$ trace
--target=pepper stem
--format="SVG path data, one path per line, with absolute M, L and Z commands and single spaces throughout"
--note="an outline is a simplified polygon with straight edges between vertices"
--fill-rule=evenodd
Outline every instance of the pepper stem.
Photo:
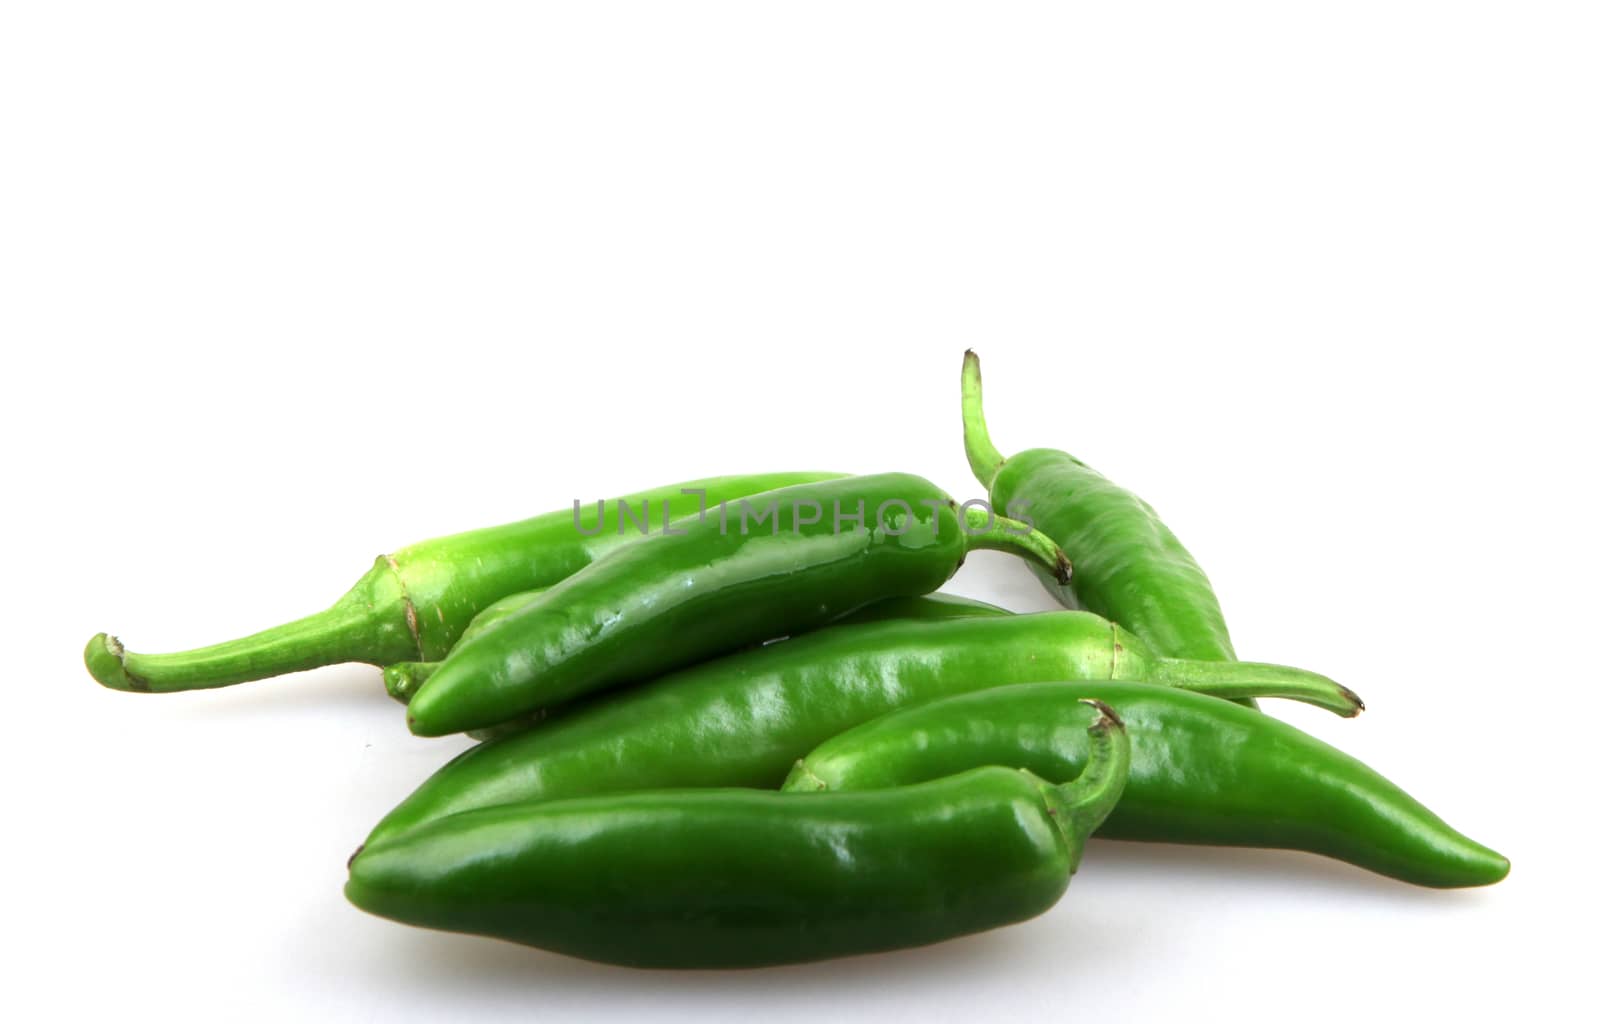
M 987 489 L 991 487 L 994 479 L 1005 459 L 991 441 L 983 411 L 981 374 L 978 356 L 970 349 L 965 353 L 962 377 L 962 407 L 965 448 L 969 464 L 980 483 Z
M 1086 698 L 1079 702 L 1095 708 L 1097 716 L 1089 727 L 1090 747 L 1083 771 L 1071 782 L 1045 788 L 1046 803 L 1069 839 L 1075 844 L 1072 867 L 1075 872 L 1082 853 L 1083 843 L 1108 817 L 1121 797 L 1128 779 L 1131 761 L 1131 748 L 1124 724 L 1115 711 L 1101 701 Z
M 382 558 L 352 590 L 327 610 L 238 639 L 187 651 L 162 654 L 140 654 L 126 650 L 117 638 L 101 633 L 91 639 L 84 652 L 85 665 L 97 681 L 111 689 L 139 692 L 174 692 L 218 687 L 348 661 L 383 663 L 417 656 L 417 645 L 406 621 L 404 597 L 388 563 Z
M 1150 680 L 1226 699 L 1257 697 L 1292 699 L 1328 710 L 1347 718 L 1354 717 L 1365 709 L 1365 704 L 1355 692 L 1327 677 L 1307 670 L 1273 664 L 1249 662 L 1212 662 L 1178 659 L 1161 659 L 1153 667 Z
M 963 514 L 962 531 L 968 550 L 996 550 L 1008 552 L 1035 563 L 1049 572 L 1058 583 L 1065 585 L 1072 578 L 1072 566 L 1064 551 L 1045 534 L 1022 522 L 994 514 L 988 507 L 974 505 L 966 508 Z

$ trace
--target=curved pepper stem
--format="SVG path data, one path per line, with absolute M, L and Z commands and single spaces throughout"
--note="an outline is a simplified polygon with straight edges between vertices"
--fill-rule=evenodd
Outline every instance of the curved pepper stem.
M 1038 564 L 1051 574 L 1056 581 L 1064 585 L 1072 578 L 1072 566 L 1064 551 L 1051 539 L 1039 531 L 1019 521 L 994 514 L 990 509 L 973 506 L 965 509 L 963 526 L 967 550 L 996 550 L 1008 552 Z
M 1075 872 L 1082 855 L 1083 843 L 1109 816 L 1123 794 L 1128 778 L 1131 762 L 1131 748 L 1124 723 L 1109 706 L 1098 700 L 1086 698 L 1079 702 L 1096 709 L 1098 715 L 1089 727 L 1090 747 L 1083 771 L 1071 782 L 1056 786 L 1046 784 L 1045 797 L 1047 805 L 1068 838 L 1075 845 L 1072 868 Z
M 969 464 L 979 481 L 985 488 L 989 488 L 1005 459 L 991 441 L 983 411 L 981 371 L 977 354 L 969 349 L 965 354 L 962 378 L 962 407 L 965 448 Z
M 1328 710 L 1347 718 L 1354 717 L 1365 709 L 1364 701 L 1352 690 L 1323 675 L 1306 670 L 1274 664 L 1250 662 L 1212 662 L 1177 659 L 1161 659 L 1152 666 L 1150 681 L 1232 700 L 1257 697 L 1292 699 Z
M 91 638 L 84 652 L 85 664 L 97 682 L 116 690 L 159 693 L 212 688 L 343 662 L 382 662 L 417 656 L 417 643 L 407 624 L 404 595 L 388 561 L 381 558 L 347 595 L 324 611 L 242 638 L 192 650 L 163 654 L 140 654 L 126 650 L 117 638 L 101 633 Z

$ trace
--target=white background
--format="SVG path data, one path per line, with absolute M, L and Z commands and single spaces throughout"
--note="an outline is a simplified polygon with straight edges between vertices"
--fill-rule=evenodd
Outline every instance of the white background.
M 1596 569 L 1593 392 L 1600 252 L 1597 17 L 1587 3 L 805 4 L 317 3 L 9 3 L 0 17 L 0 324 L 5 354 L 5 904 L 11 1020 L 96 1013 L 128 1018 L 547 1019 L 657 1013 L 681 1019 L 1027 1016 L 1348 1020 L 1421 1012 L 1500 1020 L 1587 1001 L 1593 894 Z M 1065 901 L 1037 922 L 920 951 L 763 972 L 667 974 L 608 969 L 483 940 L 423 933 L 362 915 L 341 898 L 344 860 L 370 824 L 464 742 L 412 739 L 373 669 L 351 665 L 206 694 L 148 697 L 102 691 L 79 665 L 82 642 L 104 628 L 144 652 L 208 643 L 327 605 L 384 549 L 597 496 L 698 475 L 783 468 L 906 469 L 973 497 L 957 426 L 958 363 L 969 344 L 983 353 L 997 444 L 1066 447 L 1154 503 L 1212 574 L 1243 657 L 1313 666 L 1360 690 L 1372 710 L 1354 722 L 1275 702 L 1270 711 L 1354 752 L 1514 861 L 1510 880 L 1488 891 L 1426 892 L 1304 855 L 1094 843 Z M 978 555 L 950 587 L 1026 609 L 1046 607 L 1030 576 L 1000 556 Z

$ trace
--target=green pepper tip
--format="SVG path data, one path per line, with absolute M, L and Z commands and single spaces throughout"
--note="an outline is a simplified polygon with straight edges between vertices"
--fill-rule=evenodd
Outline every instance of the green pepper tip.
M 1426 880 L 1421 883 L 1436 888 L 1480 887 L 1498 883 L 1507 877 L 1511 867 L 1509 859 L 1495 851 L 1469 838 L 1457 834 L 1457 847 L 1452 858 L 1454 868 L 1443 878 Z
M 1352 718 L 1357 716 L 1366 710 L 1365 702 L 1359 695 L 1349 688 L 1339 684 L 1338 688 L 1341 695 L 1348 702 L 1347 707 L 1338 711 L 1341 717 Z
M 407 704 L 413 695 L 416 680 L 403 663 L 383 667 L 383 680 L 386 691 L 390 697 L 402 704 Z
M 1058 583 L 1064 586 L 1071 582 L 1073 575 L 1073 566 L 1064 551 L 1058 551 L 1054 571 L 1054 576 Z
M 412 734 L 421 737 L 435 737 L 447 735 L 450 730 L 440 730 L 434 725 L 424 720 L 420 719 L 414 710 L 410 710 L 415 705 L 408 705 L 408 713 L 406 717 L 406 724 Z
M 130 692 L 148 692 L 148 684 L 127 672 L 124 662 L 125 649 L 117 638 L 100 632 L 87 643 L 84 653 L 84 662 L 89 672 L 99 683 L 108 688 Z

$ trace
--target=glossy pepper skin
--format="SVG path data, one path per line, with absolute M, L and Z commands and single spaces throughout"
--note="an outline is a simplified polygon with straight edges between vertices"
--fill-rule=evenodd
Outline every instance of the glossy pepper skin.
M 1011 522 L 974 534 L 950 497 L 923 478 L 896 473 L 832 480 L 780 489 L 750 498 L 750 508 L 687 523 L 678 534 L 658 534 L 616 550 L 455 647 L 410 700 L 406 718 L 414 734 L 434 736 L 494 726 L 597 691 L 647 678 L 744 646 L 811 629 L 877 600 L 930 593 L 951 577 L 972 548 L 1001 548 L 1031 558 L 1065 581 L 1071 570 L 1061 550 L 1041 534 Z M 750 526 L 749 514 L 770 513 L 769 524 Z
M 1359 699 L 1328 679 L 1294 669 L 1247 663 L 1219 664 L 1158 660 L 1140 640 L 1089 612 L 1061 611 L 1022 615 L 976 616 L 929 621 L 893 620 L 834 626 L 696 665 L 635 688 L 559 711 L 538 726 L 483 743 L 455 757 L 377 824 L 366 841 L 372 846 L 445 815 L 498 804 L 651 788 L 743 786 L 776 788 L 796 761 L 828 738 L 889 711 L 959 693 L 1014 683 L 1066 679 L 1125 679 L 1161 682 L 1225 696 L 1288 695 L 1349 715 L 1360 709 Z
M 1208 696 L 1133 682 L 1045 682 L 990 689 L 923 704 L 872 720 L 824 742 L 796 766 L 783 788 L 797 792 L 874 790 L 912 784 L 991 764 L 1019 767 L 1058 783 L 1077 776 L 1089 754 L 1081 734 L 1086 717 L 1081 701 L 1094 698 L 1112 704 L 1128 726 L 1133 763 L 1124 797 L 1099 833 L 1106 837 L 1165 842 L 1303 850 L 1328 856 L 1404 881 L 1431 887 L 1478 886 L 1500 881 L 1510 869 L 1505 858 L 1460 834 L 1409 795 L 1363 763 L 1281 721 Z
M 991 604 L 955 595 L 937 594 L 891 599 L 872 603 L 838 620 L 840 624 L 895 619 L 915 619 L 925 621 L 976 616 L 1010 615 L 1010 611 Z M 384 668 L 384 679 L 387 691 L 397 701 L 407 703 L 416 690 L 443 662 L 397 662 Z M 530 602 L 544 592 L 540 590 L 514 595 L 495 603 L 476 616 L 461 637 L 463 641 Z
M 949 594 L 934 594 L 910 598 L 897 598 L 873 603 L 836 621 L 835 625 L 884 621 L 888 620 L 933 622 L 947 619 L 1012 615 L 1010 611 L 991 604 Z M 483 729 L 470 731 L 467 735 L 476 740 L 485 741 L 525 731 L 545 721 L 550 716 L 545 711 L 536 713 Z M 391 668 L 397 672 L 417 672 L 419 685 L 439 663 L 415 663 L 409 666 L 399 665 L 384 669 L 386 682 L 391 679 Z M 403 692 L 411 684 L 397 678 L 398 688 Z M 783 642 L 789 637 L 768 642 Z
M 1034 448 L 1006 458 L 991 443 L 983 413 L 980 367 L 976 354 L 966 353 L 963 377 L 963 421 L 968 461 L 997 511 L 1023 514 L 1074 555 L 1075 574 L 1067 585 L 1046 578 L 1042 581 L 1066 607 L 1090 610 L 1128 628 L 1164 657 L 1226 662 L 1235 656 L 1220 606 L 1204 571 L 1152 508 L 1135 494 L 1121 488 L 1065 451 Z
M 424 541 L 380 557 L 347 594 L 325 611 L 243 638 L 185 652 L 148 655 L 127 651 L 117 639 L 100 633 L 89 641 L 83 658 L 92 676 L 108 688 L 140 692 L 171 692 L 224 686 L 342 662 L 388 663 L 443 658 L 473 618 L 492 603 L 513 594 L 555 584 L 616 549 L 640 538 L 632 519 L 623 531 L 617 502 L 626 502 L 635 516 L 646 515 L 655 530 L 669 507 L 674 522 L 699 510 L 699 499 L 684 491 L 703 491 L 708 505 L 796 484 L 836 478 L 838 473 L 792 472 L 710 478 L 662 487 L 583 507 L 576 520 L 571 508 L 512 523 Z
M 1101 708 L 1085 739 L 1096 751 L 1079 781 L 1054 787 L 1025 772 L 991 766 L 923 784 L 883 791 L 798 797 L 753 790 L 667 790 L 495 807 L 448 818 L 382 846 L 367 846 L 352 859 L 346 895 L 368 912 L 411 924 L 501 938 L 589 960 L 648 968 L 721 968 L 775 965 L 924 945 L 1033 918 L 1058 902 L 1081 858 L 1084 841 L 1114 805 L 1127 776 L 1127 738 L 1113 714 Z

